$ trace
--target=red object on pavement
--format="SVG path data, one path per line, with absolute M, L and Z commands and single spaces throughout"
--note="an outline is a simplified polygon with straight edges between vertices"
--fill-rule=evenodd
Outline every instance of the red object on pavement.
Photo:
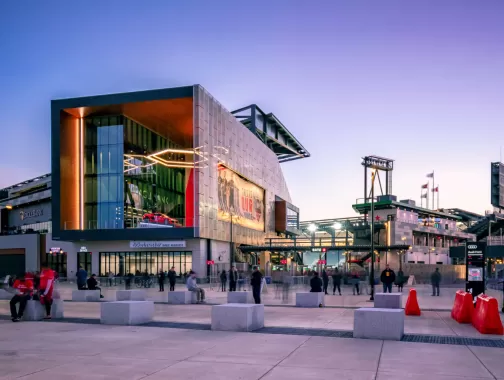
M 405 312 L 406 315 L 415 316 L 420 316 L 421 314 L 420 308 L 418 303 L 416 290 L 414 288 L 410 289 L 408 298 L 406 303 Z
M 472 295 L 473 294 L 460 290 L 456 292 L 454 303 L 451 314 L 451 317 L 459 323 L 471 323 L 472 321 L 474 310 Z
M 479 295 L 477 298 L 476 307 L 472 321 L 473 326 L 482 334 L 489 334 L 504 335 L 504 329 L 500 318 L 497 301 L 495 298 L 484 295 Z

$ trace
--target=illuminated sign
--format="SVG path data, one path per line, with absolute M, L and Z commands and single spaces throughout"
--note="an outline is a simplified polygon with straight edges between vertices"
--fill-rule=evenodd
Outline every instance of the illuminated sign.
M 280 264 L 285 265 L 287 264 L 287 260 L 285 259 L 281 259 L 280 262 Z
M 39 217 L 43 215 L 43 209 L 33 209 L 35 210 L 24 211 L 26 210 L 21 210 L 20 213 L 20 219 L 23 220 L 29 219 L 32 218 Z
M 264 189 L 249 181 L 227 167 L 220 165 L 218 168 L 218 220 L 228 222 L 259 231 L 264 231 L 265 223 Z
M 130 248 L 185 248 L 186 246 L 186 242 L 184 241 L 130 241 Z

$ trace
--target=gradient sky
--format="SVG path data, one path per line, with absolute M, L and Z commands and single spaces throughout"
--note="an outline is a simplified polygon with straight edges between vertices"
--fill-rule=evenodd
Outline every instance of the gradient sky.
M 294 203 L 301 207 L 301 220 L 353 216 L 351 204 L 363 196 L 363 171 L 359 160 L 364 155 L 375 154 L 395 159 L 393 191 L 400 199 L 411 198 L 419 202 L 421 184 L 426 182 L 426 174 L 434 169 L 440 187 L 440 207 L 457 207 L 481 213 L 490 208 L 490 162 L 499 160 L 504 137 L 504 1 L 424 0 L 317 1 L 279 0 L 249 1 L 227 0 L 104 1 L 100 0 L 40 1 L 1 0 L 0 8 L 0 188 L 50 171 L 50 99 L 178 86 L 199 83 L 230 110 L 253 103 L 276 115 L 312 154 L 312 158 L 282 164 Z

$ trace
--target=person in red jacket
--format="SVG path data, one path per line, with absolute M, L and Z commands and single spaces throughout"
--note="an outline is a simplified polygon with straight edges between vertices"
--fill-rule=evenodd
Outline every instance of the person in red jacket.
M 10 303 L 10 307 L 11 317 L 13 322 L 18 322 L 22 318 L 27 302 L 31 298 L 31 294 L 33 290 L 33 283 L 30 279 L 25 279 L 25 275 L 20 273 L 17 277 L 12 287 L 17 291 L 13 298 L 11 299 Z M 16 305 L 18 303 L 20 304 L 18 312 L 16 309 Z
M 46 317 L 43 319 L 51 319 L 51 308 L 53 300 L 52 295 L 53 295 L 54 283 L 55 276 L 53 270 L 44 266 L 41 270 L 40 277 L 39 293 L 40 297 L 40 302 L 45 306 L 46 312 Z

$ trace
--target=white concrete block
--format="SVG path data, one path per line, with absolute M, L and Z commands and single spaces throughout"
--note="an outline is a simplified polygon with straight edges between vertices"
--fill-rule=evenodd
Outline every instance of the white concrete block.
M 81 302 L 85 302 L 100 301 L 100 291 L 98 290 L 73 290 L 72 293 L 72 301 Z
M 211 329 L 219 331 L 240 331 L 244 332 L 253 331 L 264 327 L 264 305 L 260 304 L 251 304 L 235 303 L 233 304 L 228 304 L 212 306 L 211 323 Z
M 168 303 L 173 304 L 186 304 L 197 303 L 197 296 L 196 292 L 190 292 L 192 291 L 174 291 L 168 292 Z
M 0 289 L 0 300 L 11 300 L 15 293 L 11 293 L 7 291 L 4 289 Z
M 375 293 L 374 298 L 374 308 L 399 309 L 403 308 L 402 307 L 402 293 Z
M 354 311 L 354 327 L 353 334 L 354 338 L 389 340 L 401 340 L 404 334 L 404 311 L 400 309 L 368 308 L 361 308 Z
M 230 303 L 240 303 L 251 304 L 255 303 L 252 292 L 246 291 L 239 291 L 235 292 L 228 292 L 227 295 L 227 302 Z
M 325 298 L 323 292 L 304 292 L 300 293 L 296 293 L 296 307 L 307 307 L 311 308 L 320 307 L 320 305 L 325 306 Z
M 28 300 L 27 303 L 24 313 L 23 318 L 21 318 L 25 321 L 39 321 L 43 319 L 46 315 L 45 310 L 45 306 L 40 303 L 40 301 L 36 300 Z M 18 306 L 19 308 L 19 303 Z
M 64 317 L 64 301 L 61 299 L 53 299 L 53 302 L 51 308 L 51 315 L 53 319 L 63 319 Z
M 101 303 L 101 316 L 100 320 L 101 324 L 114 325 L 136 325 L 148 323 L 153 320 L 154 312 L 154 302 L 150 301 L 115 301 L 113 302 L 105 302 Z
M 146 294 L 145 290 L 120 290 L 116 291 L 116 300 L 119 301 L 145 301 L 146 299 Z

